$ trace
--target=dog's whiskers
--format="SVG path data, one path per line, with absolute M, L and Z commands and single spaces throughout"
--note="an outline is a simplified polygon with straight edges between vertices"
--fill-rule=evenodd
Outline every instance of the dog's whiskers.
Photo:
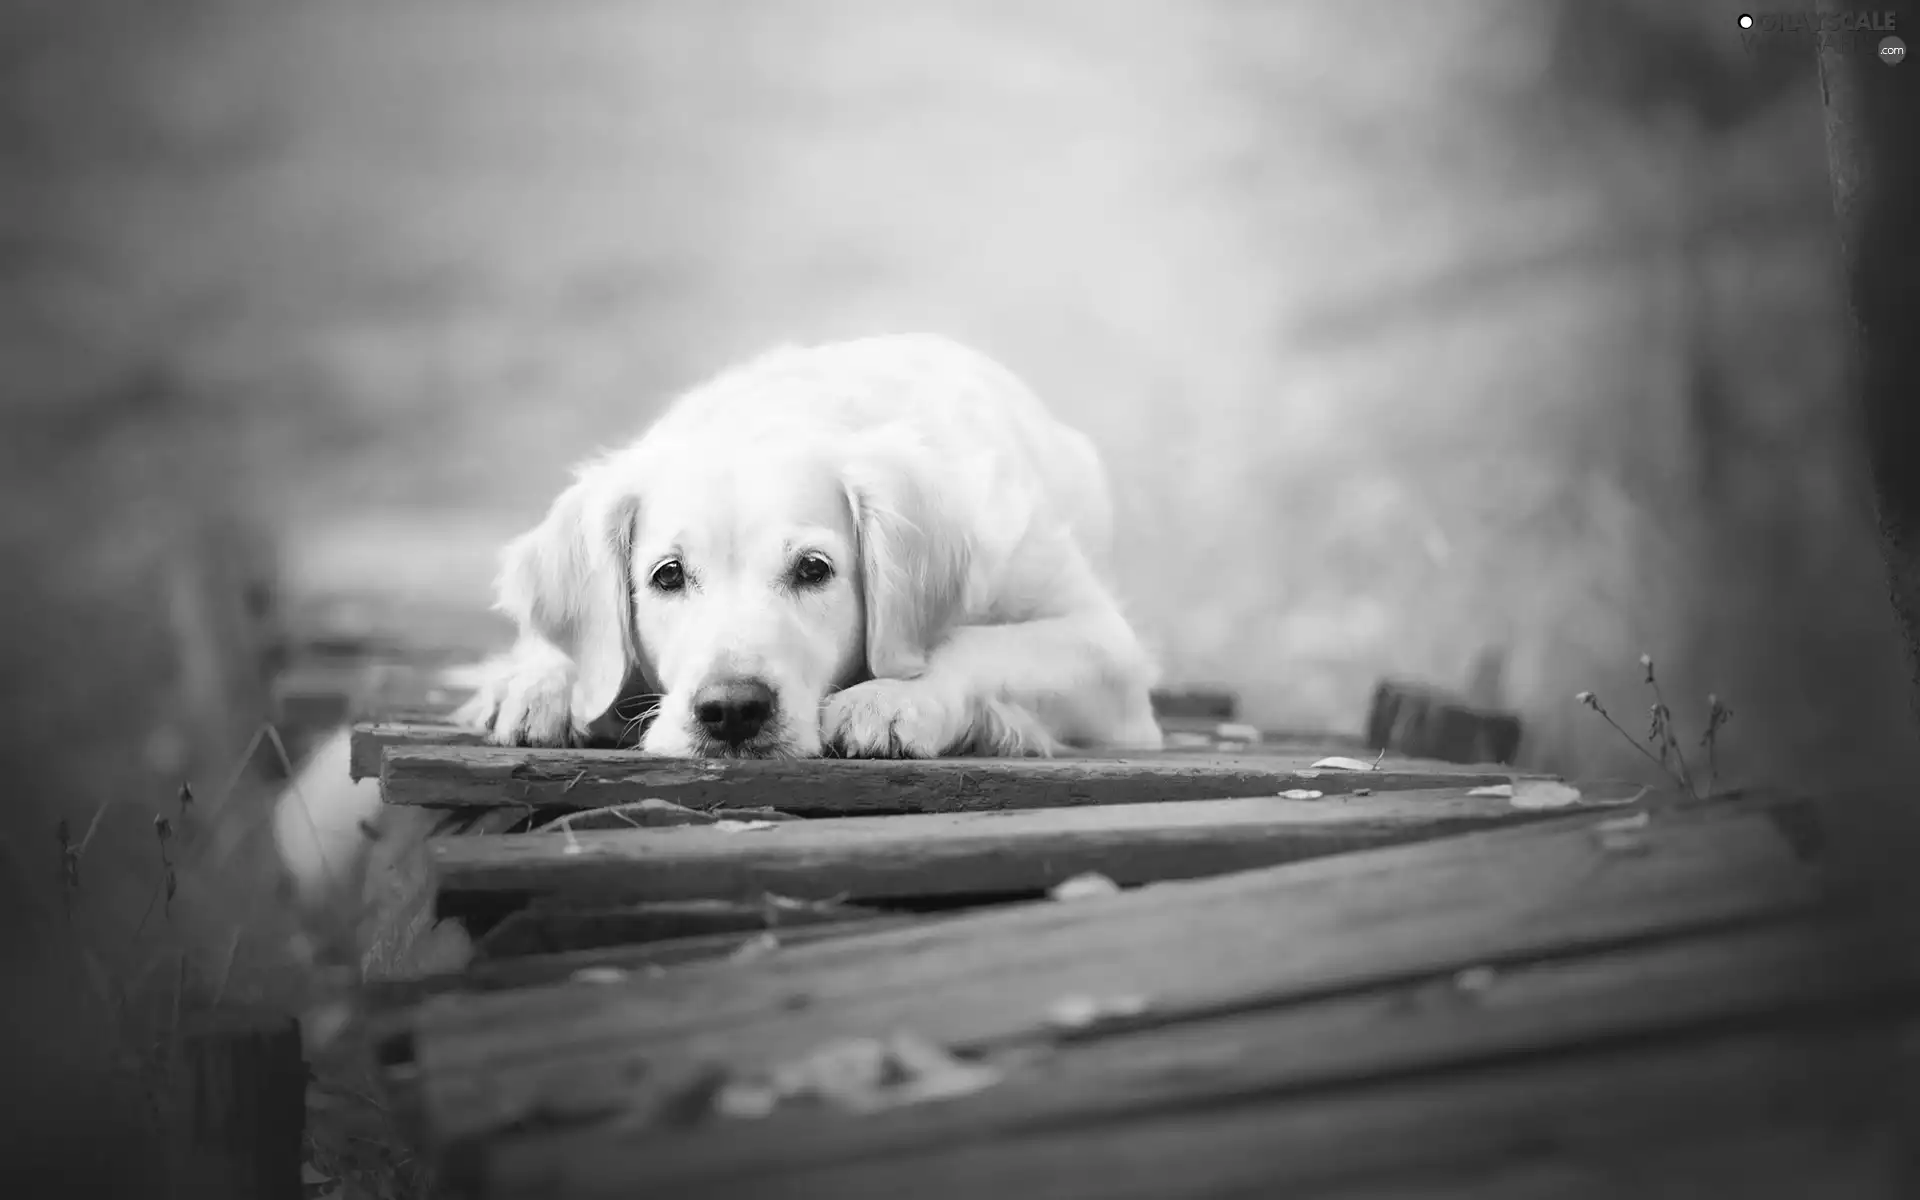
M 657 703 L 640 712 L 633 718 L 625 723 L 621 732 L 621 737 L 625 738 L 652 718 L 658 715 L 661 706 Z

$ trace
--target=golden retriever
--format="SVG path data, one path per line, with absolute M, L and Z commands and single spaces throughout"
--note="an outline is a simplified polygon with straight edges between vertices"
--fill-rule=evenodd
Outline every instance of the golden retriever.
M 1139 750 L 1162 744 L 1148 698 L 1154 671 L 1103 577 L 1111 519 L 1106 475 L 1090 440 L 1052 418 L 1029 388 L 986 356 L 941 337 L 901 335 L 774 351 L 680 396 L 636 442 L 585 465 L 539 524 L 503 550 L 496 605 L 518 624 L 517 644 L 494 663 L 458 719 L 503 745 L 558 746 L 642 725 L 641 751 L 668 757 L 910 757 L 1051 754 L 1064 747 Z

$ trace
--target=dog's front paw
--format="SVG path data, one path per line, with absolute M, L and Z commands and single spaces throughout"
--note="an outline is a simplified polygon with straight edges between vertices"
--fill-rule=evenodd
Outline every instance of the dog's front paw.
M 966 739 L 965 705 L 922 680 L 879 679 L 862 683 L 829 696 L 822 713 L 822 743 L 845 757 L 884 758 L 928 758 L 942 755 Z
M 568 746 L 578 742 L 571 718 L 571 701 L 575 676 L 570 662 L 553 656 L 524 654 L 511 656 L 493 663 L 474 696 L 453 715 L 454 723 L 482 732 L 490 744 L 511 746 Z

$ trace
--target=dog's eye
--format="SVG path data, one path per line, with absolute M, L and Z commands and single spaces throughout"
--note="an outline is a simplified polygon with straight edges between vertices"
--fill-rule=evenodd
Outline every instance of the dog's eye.
M 686 581 L 683 566 L 678 559 L 669 559 L 656 567 L 650 578 L 651 587 L 661 592 L 676 592 L 684 589 Z
M 807 587 L 815 587 L 825 583 L 833 576 L 833 565 L 823 556 L 816 554 L 807 554 L 800 557 L 795 564 L 792 571 L 792 581 L 796 586 Z

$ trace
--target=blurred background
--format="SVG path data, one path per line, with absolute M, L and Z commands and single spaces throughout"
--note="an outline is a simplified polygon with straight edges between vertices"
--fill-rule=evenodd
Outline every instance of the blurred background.
M 1645 726 L 1639 655 L 1654 656 L 1684 733 L 1701 729 L 1709 691 L 1736 711 L 1719 749 L 1724 777 L 1794 783 L 1864 765 L 1908 729 L 1904 675 L 1842 389 L 1847 351 L 1817 85 L 1808 55 L 1746 53 L 1719 0 L 1380 0 L 1351 12 L 1282 0 L 390 0 L 300 4 L 259 0 L 41 0 L 7 5 L 0 96 L 5 576 L 8 871 L 45 931 L 80 919 L 103 979 L 154 971 L 153 920 L 132 933 L 164 877 L 149 816 L 170 814 L 209 847 L 272 771 L 232 771 L 262 715 L 279 624 L 314 605 L 416 630 L 483 611 L 496 546 L 534 521 L 583 453 L 632 435 L 671 394 L 770 344 L 901 330 L 944 331 L 998 356 L 1103 447 L 1118 491 L 1121 589 L 1173 682 L 1230 686 L 1254 724 L 1357 732 L 1382 675 L 1461 686 L 1489 651 L 1504 665 L 1496 695 L 1525 719 L 1524 763 L 1567 773 L 1636 774 L 1643 760 L 1572 697 L 1594 689 L 1631 730 Z M 269 874 L 254 830 L 190 855 L 157 977 L 211 990 L 270 962 Z M 58 819 L 98 868 L 67 877 Z M 194 779 L 203 830 L 180 815 L 180 780 Z

